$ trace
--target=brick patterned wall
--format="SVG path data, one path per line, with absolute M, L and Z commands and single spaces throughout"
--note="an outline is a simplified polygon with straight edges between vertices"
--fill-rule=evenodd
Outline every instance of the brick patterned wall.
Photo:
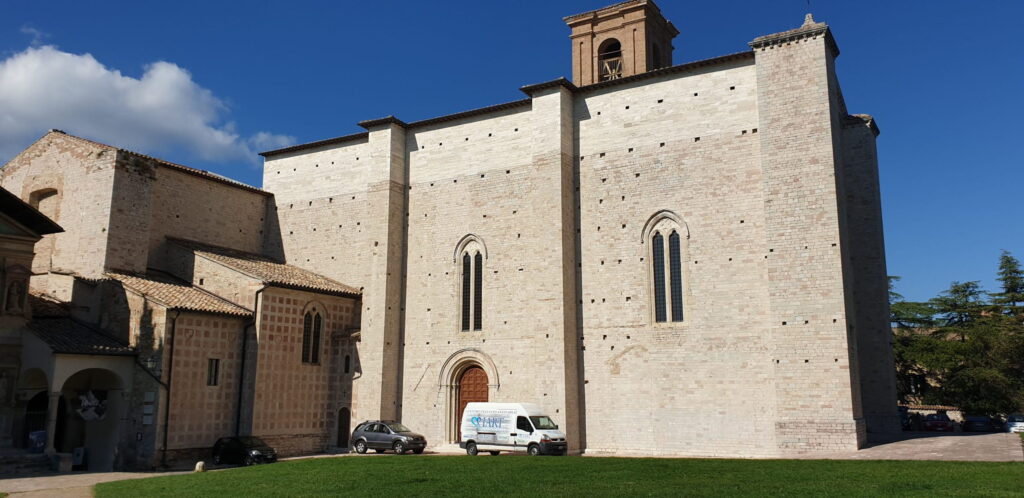
M 338 355 L 346 351 L 334 346 L 334 340 L 357 321 L 356 300 L 275 288 L 269 288 L 263 293 L 259 312 L 257 357 L 255 361 L 255 388 L 252 415 L 252 434 L 264 438 L 284 455 L 322 451 L 326 449 L 335 430 L 337 411 L 343 406 L 351 406 L 352 400 L 342 398 L 343 394 L 352 390 L 338 384 L 350 382 L 350 377 L 338 375 Z M 303 311 L 315 302 L 325 314 L 322 332 L 321 360 L 319 364 L 302 363 Z M 290 441 L 279 447 L 273 441 Z
M 209 448 L 218 438 L 235 434 L 239 383 L 240 351 L 243 331 L 247 323 L 246 319 L 222 317 L 210 314 L 182 313 L 176 320 L 174 335 L 174 362 L 171 389 L 168 449 Z M 207 386 L 208 362 L 210 358 L 220 359 L 218 386 Z

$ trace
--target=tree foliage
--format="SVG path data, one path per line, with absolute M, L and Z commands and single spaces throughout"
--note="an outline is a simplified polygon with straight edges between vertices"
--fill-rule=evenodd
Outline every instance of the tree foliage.
M 947 290 L 927 302 L 907 302 L 892 288 L 898 277 L 890 278 L 890 304 L 900 401 L 957 406 L 969 413 L 999 415 L 1021 410 L 1024 406 L 1024 308 L 1024 275 L 1017 260 L 1004 251 L 1000 259 L 999 279 L 1002 283 L 1002 292 L 989 294 L 976 281 L 953 282 Z

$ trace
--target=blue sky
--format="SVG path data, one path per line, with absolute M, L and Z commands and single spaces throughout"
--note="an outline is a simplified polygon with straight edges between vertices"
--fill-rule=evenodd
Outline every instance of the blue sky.
M 254 152 L 293 142 L 306 142 L 360 131 L 355 122 L 391 114 L 410 121 L 522 98 L 517 87 L 569 74 L 568 30 L 561 17 L 614 3 L 606 0 L 490 2 L 306 2 L 114 1 L 92 2 L 55 0 L 46 2 L 6 1 L 0 24 L 0 140 L 0 163 L 53 127 L 260 185 L 260 161 Z M 675 42 L 675 64 L 745 50 L 753 37 L 798 27 L 807 11 L 831 26 L 842 53 L 836 65 L 850 112 L 874 114 L 880 126 L 879 149 L 889 274 L 903 276 L 898 289 L 910 299 L 927 299 L 957 280 L 979 280 L 992 291 L 999 250 L 1008 249 L 1024 260 L 1024 162 L 1020 149 L 1024 141 L 1024 56 L 1017 39 L 1024 30 L 1024 2 L 926 2 L 789 0 L 766 2 L 661 0 L 662 11 L 682 32 Z

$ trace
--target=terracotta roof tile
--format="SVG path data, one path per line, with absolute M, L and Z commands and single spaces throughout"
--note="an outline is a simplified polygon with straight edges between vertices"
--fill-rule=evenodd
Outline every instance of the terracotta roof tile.
M 260 255 L 188 240 L 167 237 L 169 241 L 192 250 L 199 255 L 222 264 L 271 285 L 315 292 L 356 297 L 362 295 L 360 290 L 307 270 Z
M 102 332 L 68 318 L 40 318 L 29 322 L 28 327 L 32 332 L 49 346 L 54 353 L 73 354 L 106 355 L 132 355 L 136 352 L 127 345 Z
M 127 288 L 145 296 L 171 309 L 224 314 L 238 316 L 251 316 L 251 311 L 205 291 L 187 284 L 169 281 L 171 279 L 158 279 L 152 276 L 141 276 L 111 271 L 106 273 L 109 277 L 120 282 Z

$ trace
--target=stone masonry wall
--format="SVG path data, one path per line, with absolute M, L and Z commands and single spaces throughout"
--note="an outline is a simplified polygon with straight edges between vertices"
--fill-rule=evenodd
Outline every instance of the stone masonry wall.
M 775 455 L 775 406 L 765 278 L 764 214 L 757 107 L 757 83 L 753 60 L 746 59 L 705 70 L 587 93 L 576 104 L 579 133 L 581 268 L 587 453 L 618 453 L 692 455 Z M 653 308 L 650 243 L 643 235 L 648 221 L 665 209 L 682 220 L 683 322 L 655 323 Z M 741 419 L 745 430 L 734 430 Z
M 856 355 L 850 344 L 849 321 L 845 302 L 836 175 L 837 168 L 832 119 L 834 110 L 830 90 L 833 51 L 823 28 L 805 36 L 755 48 L 757 73 L 761 160 L 764 176 L 767 253 L 766 258 L 773 358 L 777 412 L 775 431 L 779 448 L 786 451 L 858 449 L 864 436 L 855 384 Z
M 875 132 L 869 123 L 860 118 L 846 122 L 842 132 L 846 215 L 845 223 L 849 236 L 849 243 L 845 246 L 850 253 L 850 264 L 855 274 L 853 297 L 857 305 L 858 321 L 857 339 L 863 412 L 868 432 L 894 432 L 900 430 L 896 404 L 895 371 L 889 322 L 888 297 L 888 283 L 885 257 Z
M 111 194 L 113 186 L 115 153 L 98 145 L 56 132 L 50 132 L 6 164 L 0 172 L 0 185 L 29 202 L 32 193 L 44 189 L 56 189 L 59 200 L 53 219 L 66 231 L 57 234 L 45 235 L 39 245 L 53 244 L 51 259 L 39 258 L 33 262 L 33 271 L 38 274 L 52 270 L 76 272 L 89 277 L 98 277 L 102 274 L 107 250 L 107 235 L 111 206 Z M 45 287 L 50 279 L 32 278 L 32 288 L 53 294 L 70 295 L 70 289 L 57 290 Z M 69 279 L 57 279 L 52 282 L 71 284 Z

